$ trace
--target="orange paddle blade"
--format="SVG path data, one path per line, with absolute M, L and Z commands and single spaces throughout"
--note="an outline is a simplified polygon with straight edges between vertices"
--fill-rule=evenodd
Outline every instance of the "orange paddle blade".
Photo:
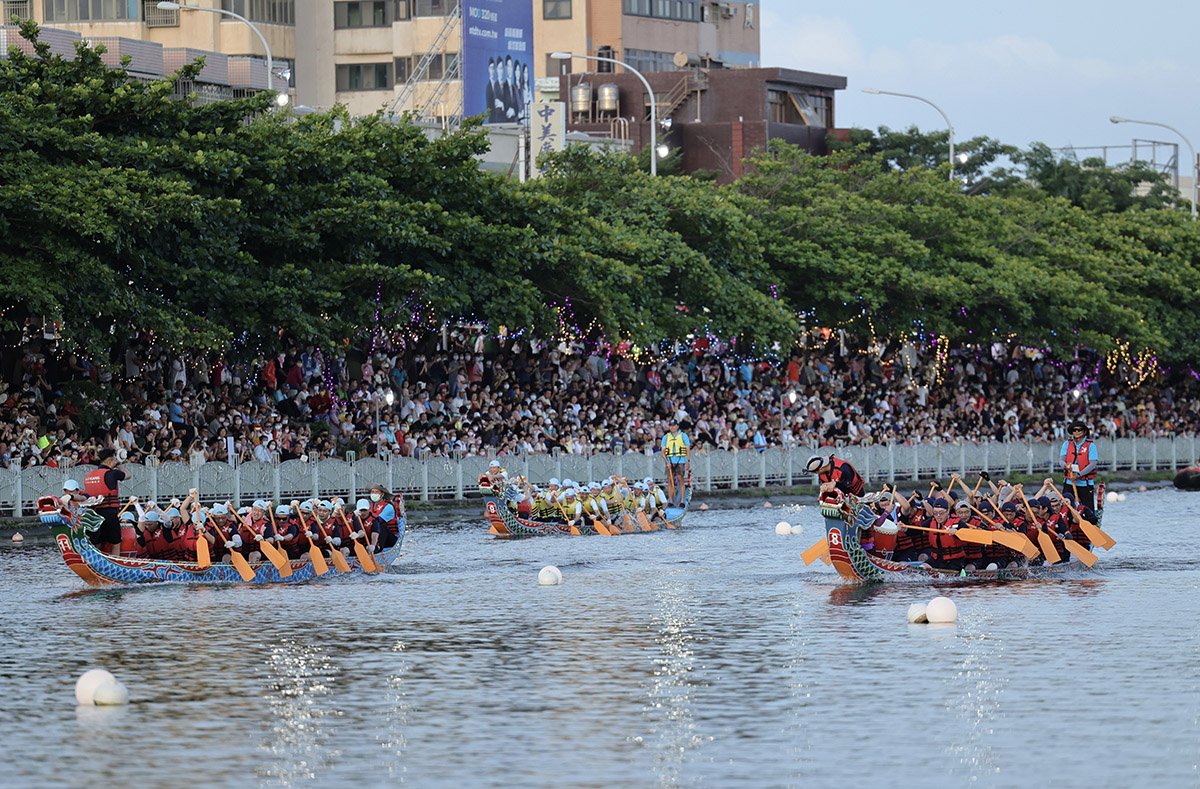
M 329 569 L 323 554 L 310 537 L 309 539 L 310 549 L 308 553 L 310 561 L 313 565 L 314 569 L 318 575 L 323 575 L 328 573 Z
M 292 576 L 292 570 L 288 558 L 273 545 L 264 539 L 263 541 L 256 543 L 264 555 L 275 566 L 279 573 L 281 578 L 286 578 Z
M 605 536 L 613 536 L 611 532 L 601 523 L 597 520 L 594 520 L 592 525 L 594 530 L 599 534 Z
M 823 538 L 801 554 L 801 558 L 805 565 L 810 565 L 828 551 L 827 539 Z
M 1064 541 L 1065 548 L 1078 560 L 1087 566 L 1092 567 L 1097 560 L 1095 554 L 1074 540 L 1069 539 Z
M 231 562 L 244 581 L 249 582 L 254 580 L 255 576 L 255 572 L 251 567 L 243 555 L 235 550 L 231 552 Z
M 1024 536 L 1011 532 L 1001 531 L 997 531 L 992 533 L 993 542 L 1002 545 L 1015 551 L 1023 552 L 1025 546 L 1028 541 Z
M 576 536 L 581 535 L 581 531 L 574 525 L 569 525 L 569 534 Z
M 654 531 L 658 529 L 658 527 L 650 522 L 648 518 L 644 512 L 639 511 L 636 516 L 637 521 L 643 531 Z
M 330 550 L 333 563 L 336 569 L 340 572 L 345 573 L 349 573 L 351 569 L 347 559 L 338 547 L 331 546 Z
M 365 573 L 374 573 L 378 571 L 370 552 L 360 541 L 354 540 L 354 549 L 357 560 Z
M 1084 519 L 1080 519 L 1080 525 L 1082 529 L 1092 543 L 1109 551 L 1117 542 L 1096 525 Z
M 1055 564 L 1061 562 L 1061 557 L 1055 548 L 1051 539 L 1045 532 L 1038 531 L 1038 543 L 1044 556 L 1048 562 Z
M 1031 560 L 1035 558 L 1039 555 L 1039 550 L 1027 536 L 1023 535 L 1019 535 L 1023 541 L 1023 547 L 1021 550 L 1027 559 Z
M 202 532 L 197 535 L 196 544 L 196 548 L 197 564 L 201 569 L 205 569 L 211 566 L 211 560 L 208 542 Z
M 831 560 L 829 556 L 828 552 L 824 552 L 817 558 L 827 565 L 831 565 Z
M 992 532 L 982 529 L 968 528 L 959 528 L 953 532 L 961 541 L 982 545 L 991 545 L 993 542 L 993 536 Z

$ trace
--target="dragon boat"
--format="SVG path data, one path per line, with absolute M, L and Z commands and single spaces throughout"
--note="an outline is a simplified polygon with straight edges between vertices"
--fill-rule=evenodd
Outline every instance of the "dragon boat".
M 552 535 L 559 536 L 584 536 L 601 534 L 586 518 L 573 530 L 563 520 L 542 520 L 520 517 L 496 489 L 481 483 L 480 489 L 484 499 L 485 517 L 489 525 L 488 533 L 498 538 L 513 538 Z M 609 517 L 615 528 L 609 536 L 659 530 L 665 526 L 661 521 L 652 522 L 650 530 L 638 525 L 633 513 L 624 510 Z M 681 525 L 692 497 L 690 479 L 684 491 L 683 507 L 667 507 L 665 511 L 666 528 L 675 529 Z
M 311 561 L 297 559 L 290 562 L 292 573 L 288 578 L 281 577 L 279 570 L 269 562 L 251 563 L 254 578 L 245 582 L 234 565 L 214 562 L 202 569 L 196 562 L 179 562 L 110 555 L 100 552 L 87 537 L 87 532 L 98 528 L 103 519 L 91 510 L 83 509 L 77 523 L 71 523 L 53 504 L 39 502 L 39 515 L 43 524 L 49 526 L 66 565 L 90 586 L 165 583 L 213 584 L 222 583 L 252 583 L 257 584 L 302 582 L 318 576 Z M 399 555 L 404 536 L 405 520 L 402 516 L 399 522 L 399 538 L 394 545 L 372 556 L 380 572 L 390 572 Z M 363 574 L 361 567 L 352 551 L 348 559 L 350 573 L 338 572 L 330 567 L 328 577 Z
M 835 495 L 823 494 L 817 503 L 825 522 L 828 561 L 843 580 L 856 583 L 870 583 L 903 580 L 932 579 L 1019 580 L 1037 578 L 1050 578 L 1073 574 L 1084 566 L 1073 557 L 1067 562 L 1050 565 L 1022 562 L 1014 566 L 969 571 L 934 567 L 922 562 L 903 562 L 886 559 L 867 552 L 859 542 L 860 527 L 869 526 L 875 517 L 864 500 L 835 491 Z M 1098 488 L 1097 500 L 1103 502 L 1103 485 Z M 1104 511 L 1100 507 L 1096 515 L 1098 525 Z

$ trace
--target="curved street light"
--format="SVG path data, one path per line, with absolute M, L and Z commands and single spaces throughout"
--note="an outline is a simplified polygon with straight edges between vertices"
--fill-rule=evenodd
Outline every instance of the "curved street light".
M 162 10 L 199 11 L 214 13 L 231 17 L 237 19 L 251 29 L 261 42 L 266 53 L 267 75 L 267 90 L 273 90 L 273 60 L 270 47 L 265 37 L 257 27 L 245 17 L 234 12 L 221 8 L 196 6 L 163 0 L 158 2 L 156 7 Z M 287 92 L 280 92 L 274 101 L 280 106 L 285 106 L 288 102 Z
M 650 97 L 650 160 L 651 176 L 657 176 L 658 147 L 657 142 L 657 107 L 655 94 L 642 72 L 623 61 L 613 58 L 557 51 L 550 54 L 551 58 L 557 60 L 568 60 L 575 58 L 610 63 L 622 66 L 637 77 L 642 83 Z
M 862 92 L 873 95 L 888 95 L 909 98 L 922 102 L 934 108 L 944 119 L 948 128 L 949 142 L 949 165 L 950 169 L 949 180 L 954 181 L 954 163 L 955 159 L 954 128 L 947 114 L 935 103 L 923 97 L 912 94 L 889 91 L 871 88 L 865 88 Z
M 1200 168 L 1197 162 L 1195 151 L 1190 141 L 1177 129 L 1165 123 L 1127 118 L 1120 116 L 1110 116 L 1110 122 L 1114 124 L 1129 123 L 1153 126 L 1164 128 L 1172 132 L 1182 139 L 1187 146 L 1191 157 L 1192 182 L 1191 205 L 1191 215 L 1194 222 L 1197 217 L 1197 190 L 1200 186 L 1197 182 Z

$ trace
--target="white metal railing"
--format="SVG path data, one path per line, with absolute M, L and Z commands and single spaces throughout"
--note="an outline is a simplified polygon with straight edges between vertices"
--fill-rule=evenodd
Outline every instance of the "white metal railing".
M 15 15 L 19 21 L 25 21 L 32 18 L 32 0 L 0 0 L 0 24 L 9 24 Z M 0 53 L 1 57 L 7 53 Z
M 206 503 L 229 500 L 239 504 L 263 497 L 277 502 L 316 496 L 357 499 L 377 483 L 420 500 L 461 499 L 477 495 L 476 481 L 491 458 L 473 456 L 461 459 L 438 457 L 422 460 L 400 457 L 265 463 L 250 462 L 236 467 L 219 461 L 199 464 L 126 465 L 129 477 L 121 486 L 121 496 L 135 495 L 144 500 L 165 500 L 197 487 Z M 957 442 L 940 444 L 851 446 L 831 450 L 852 463 L 869 480 L 876 483 L 948 477 L 952 471 L 967 476 L 984 469 L 998 476 L 1058 472 L 1060 442 L 1002 443 Z M 815 447 L 775 448 L 762 451 L 694 451 L 691 464 L 693 483 L 701 491 L 790 486 L 813 483 L 813 476 L 802 469 L 807 458 L 818 451 Z M 599 453 L 591 456 L 560 454 L 500 458 L 510 471 L 540 483 L 552 477 L 587 482 L 615 474 L 632 479 L 664 476 L 660 455 Z M 1101 472 L 1173 470 L 1200 463 L 1200 439 L 1194 436 L 1097 440 Z M 31 514 L 40 496 L 61 493 L 65 479 L 81 481 L 94 465 L 62 469 L 37 466 L 24 469 L 0 469 L 0 514 Z

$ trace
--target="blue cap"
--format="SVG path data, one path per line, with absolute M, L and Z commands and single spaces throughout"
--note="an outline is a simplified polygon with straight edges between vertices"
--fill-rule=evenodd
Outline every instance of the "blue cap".
M 1018 506 L 1015 502 L 1007 501 L 1001 507 L 1002 512 L 1015 512 L 1018 510 Z
M 137 519 L 134 513 L 129 511 L 124 511 L 126 512 L 122 512 L 119 518 L 122 521 L 133 521 Z
M 948 509 L 949 507 L 948 503 L 946 499 L 940 497 L 936 497 L 928 500 L 931 507 L 935 508 L 939 508 Z
M 174 507 L 171 507 L 164 512 L 163 515 L 164 518 L 181 518 L 182 516 L 180 510 Z
M 1042 496 L 1037 498 L 1030 501 L 1031 505 L 1049 509 L 1051 505 L 1050 499 L 1046 496 Z
M 160 521 L 160 513 L 156 510 L 150 510 L 144 514 L 143 519 L 148 522 L 154 522 L 156 523 Z

